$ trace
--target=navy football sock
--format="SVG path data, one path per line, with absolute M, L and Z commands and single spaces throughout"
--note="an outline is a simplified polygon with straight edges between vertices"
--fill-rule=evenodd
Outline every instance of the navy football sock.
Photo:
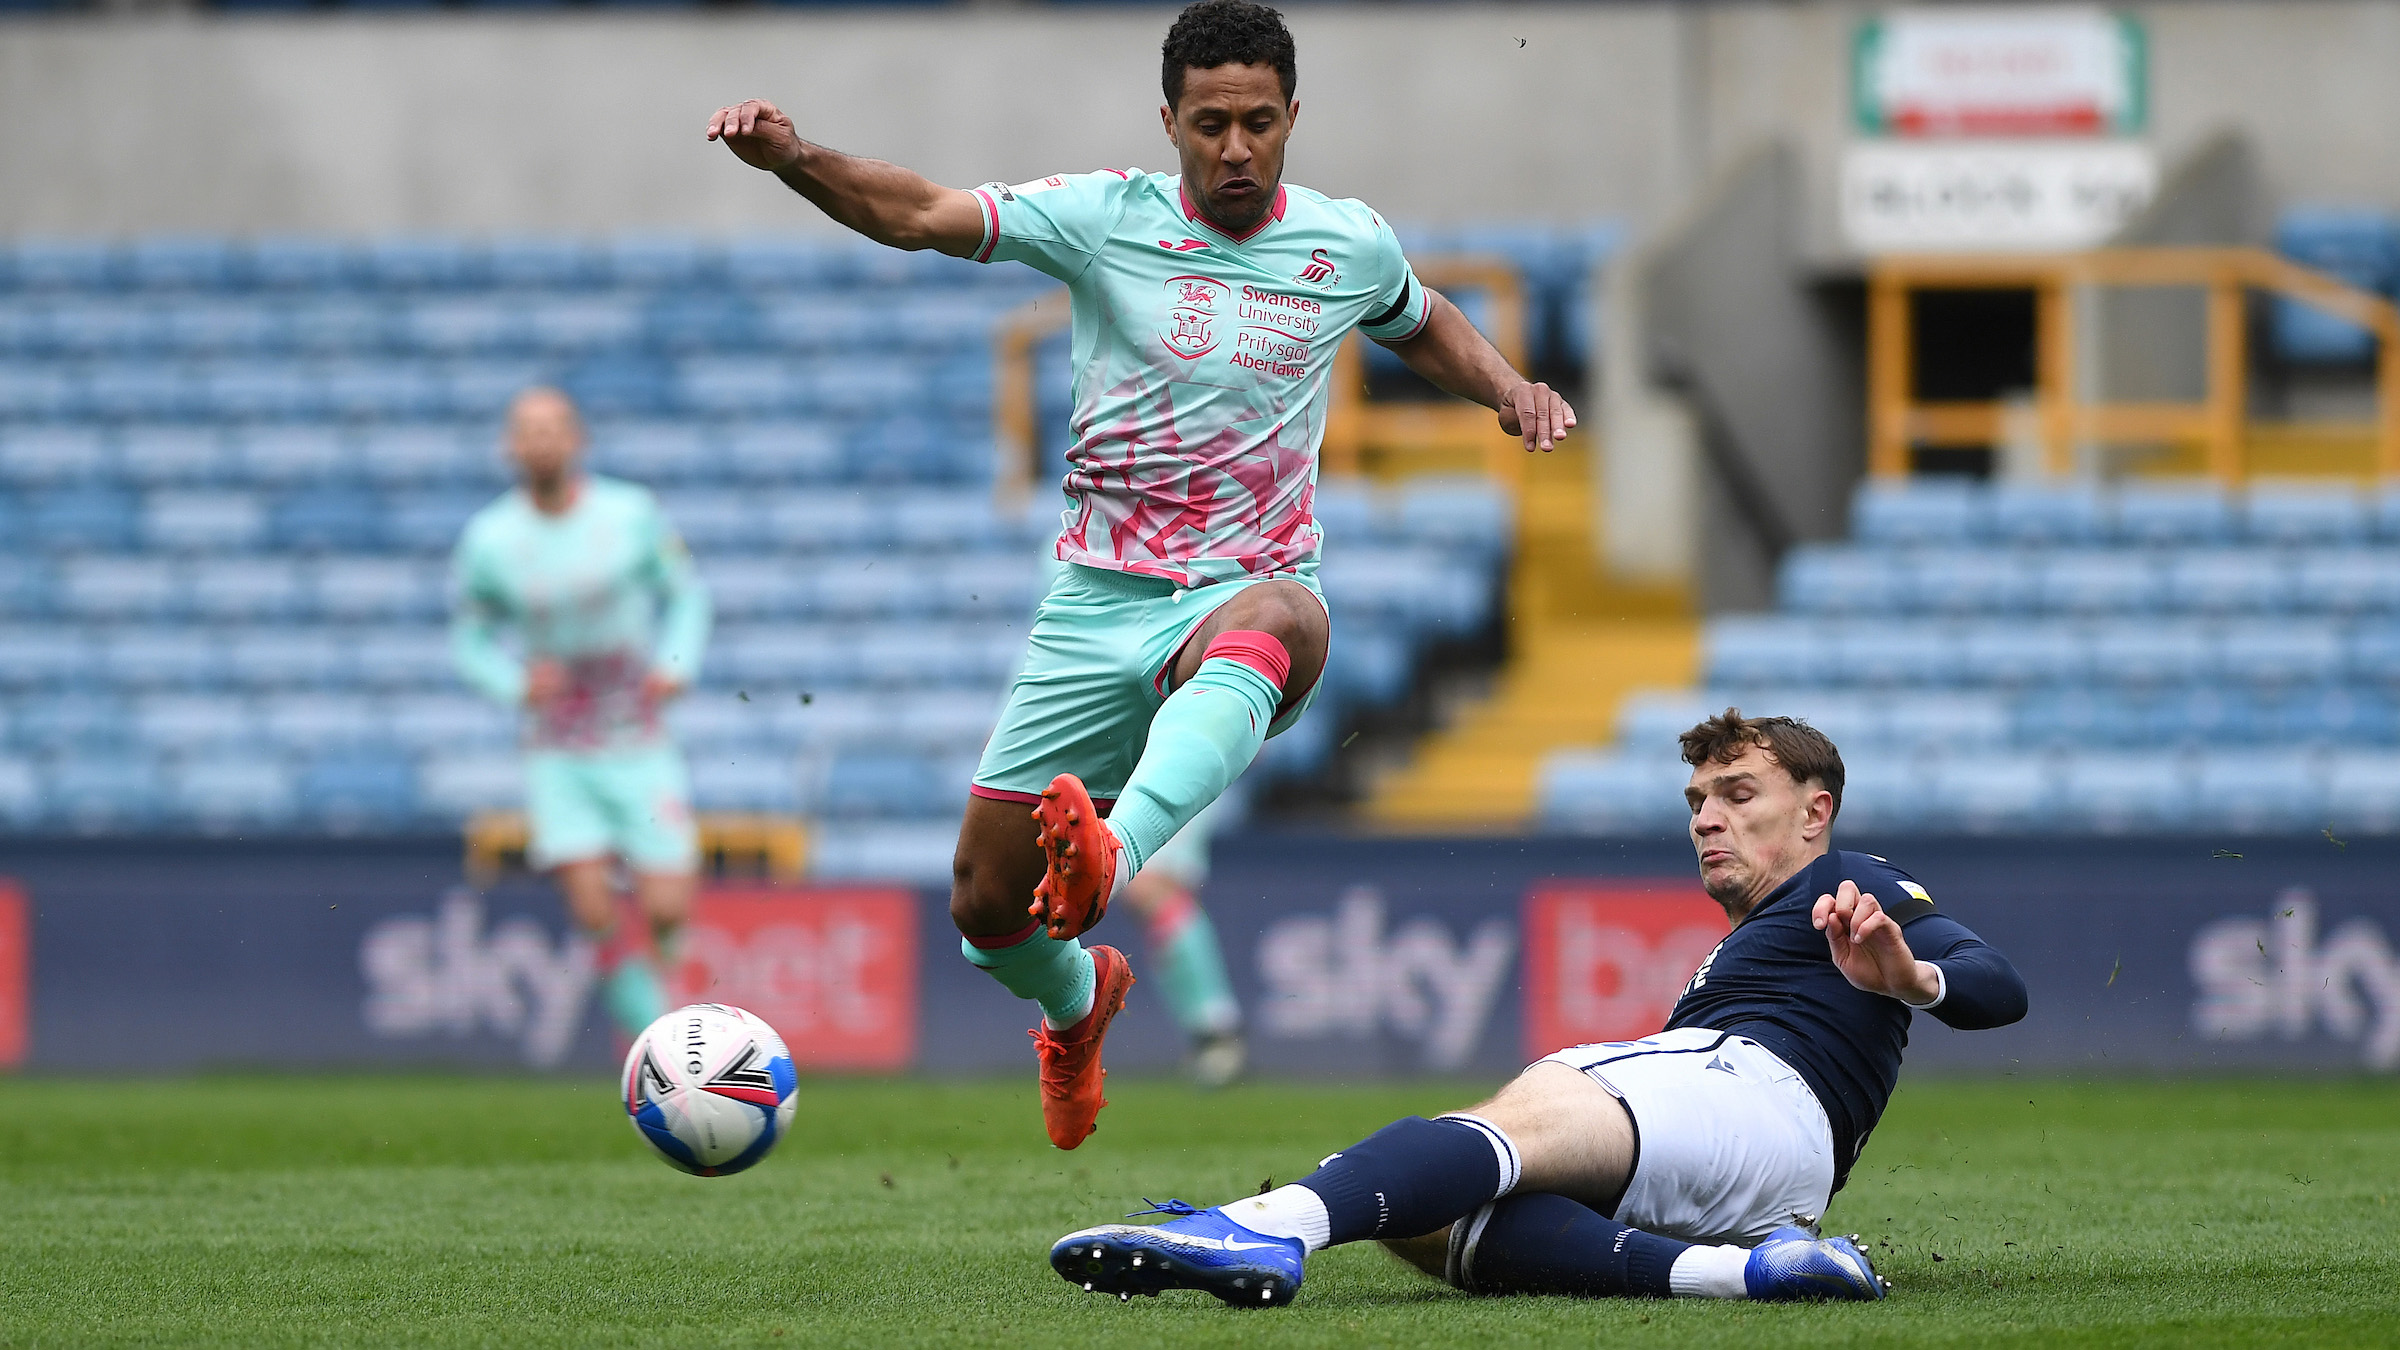
M 1513 1188 L 1518 1172 L 1514 1147 L 1497 1128 L 1472 1117 L 1450 1116 L 1435 1120 L 1412 1116 L 1396 1122 L 1322 1164 L 1318 1170 L 1295 1183 L 1322 1199 L 1329 1224 L 1329 1245 L 1375 1238 L 1405 1238 L 1436 1231 Z
M 1631 1228 L 1563 1196 L 1537 1193 L 1504 1198 L 1471 1221 L 1464 1245 L 1454 1245 L 1452 1281 L 1477 1293 L 1672 1297 L 1671 1273 L 1677 1258 L 1692 1245 Z

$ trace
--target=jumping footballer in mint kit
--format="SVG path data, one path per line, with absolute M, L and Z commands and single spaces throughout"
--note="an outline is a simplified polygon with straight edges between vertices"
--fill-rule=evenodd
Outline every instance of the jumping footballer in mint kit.
M 1278 13 L 1248 0 L 1200 0 L 1180 13 L 1163 43 L 1161 118 L 1182 172 L 1108 169 L 963 190 L 941 187 L 906 169 L 808 144 L 775 106 L 756 99 L 717 111 L 706 132 L 858 233 L 890 246 L 1030 265 L 1068 285 L 1073 313 L 1074 398 L 1057 582 L 1037 612 L 1027 658 L 973 780 L 956 856 L 951 909 L 967 959 L 1043 1010 L 1036 1030 L 1046 1130 L 1057 1147 L 1074 1149 L 1092 1132 L 1102 1100 L 1101 1042 L 1134 977 L 1119 950 L 1079 942 L 1150 858 L 1244 770 L 1264 742 L 1305 714 L 1325 662 L 1330 621 L 1316 577 L 1321 535 L 1311 507 L 1336 349 L 1352 329 L 1386 344 L 1437 386 L 1495 409 L 1506 432 L 1545 452 L 1576 423 L 1560 395 L 1519 375 L 1449 301 L 1418 284 L 1390 228 L 1370 208 L 1282 182 L 1283 158 L 1298 112 L 1295 46 Z
M 662 708 L 694 679 L 711 620 L 709 601 L 683 545 L 647 488 L 581 471 L 584 430 L 572 402 L 556 389 L 532 389 L 517 397 L 508 416 L 509 449 L 523 482 L 472 517 L 454 552 L 453 650 L 466 682 L 503 705 L 524 709 L 529 863 L 554 875 L 575 920 L 600 951 L 604 1001 L 625 1035 L 634 1036 L 669 1010 L 661 978 L 643 948 L 669 952 L 694 899 L 698 853 L 685 764 L 662 725 Z M 649 945 L 619 929 L 614 862 L 631 874 L 635 899 L 651 929 Z M 522 653 L 502 644 L 512 629 Z

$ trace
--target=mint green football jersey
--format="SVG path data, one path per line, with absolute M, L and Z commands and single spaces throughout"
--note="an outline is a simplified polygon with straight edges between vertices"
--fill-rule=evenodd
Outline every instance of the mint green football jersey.
M 1423 330 L 1432 310 L 1388 225 L 1365 205 L 1286 184 L 1257 228 L 1238 237 L 1211 223 L 1184 194 L 1179 175 L 1105 170 L 974 189 L 986 217 L 976 261 L 1021 261 L 1067 284 L 1072 302 L 1073 401 L 1066 510 L 1055 556 L 1067 562 L 1164 578 L 1185 586 L 1313 569 L 1322 542 L 1312 498 L 1338 346 L 1353 328 L 1384 340 L 1405 340 Z
M 522 487 L 504 494 L 471 517 L 453 553 L 453 655 L 464 679 L 506 706 L 523 704 L 527 661 L 549 659 L 561 662 L 568 674 L 568 693 L 527 721 L 527 744 L 543 749 L 600 750 L 662 743 L 658 711 L 641 698 L 642 680 L 655 669 L 688 685 L 695 677 L 711 620 L 710 604 L 687 551 L 648 488 L 593 474 L 570 510 L 554 517 L 538 510 Z M 511 652 L 502 635 L 511 629 L 522 654 Z

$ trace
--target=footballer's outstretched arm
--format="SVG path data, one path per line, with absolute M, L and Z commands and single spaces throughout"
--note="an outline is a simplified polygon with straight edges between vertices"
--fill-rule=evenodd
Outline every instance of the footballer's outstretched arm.
M 984 242 L 985 217 L 972 193 L 939 185 L 910 170 L 884 161 L 848 155 L 800 139 L 790 119 L 770 102 L 753 99 L 715 111 L 705 138 L 723 141 L 742 162 L 770 172 L 837 222 L 881 244 L 907 250 L 933 249 L 955 256 L 968 256 Z
M 1548 452 L 1577 424 L 1573 408 L 1546 384 L 1526 380 L 1446 297 L 1428 287 L 1425 291 L 1431 312 L 1425 327 L 1413 338 L 1387 344 L 1410 368 L 1441 389 L 1496 410 L 1502 430 L 1523 439 L 1526 450 Z

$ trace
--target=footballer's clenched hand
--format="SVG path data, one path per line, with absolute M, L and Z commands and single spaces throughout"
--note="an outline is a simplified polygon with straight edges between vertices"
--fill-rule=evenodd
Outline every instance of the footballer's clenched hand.
M 802 144 L 790 119 L 769 101 L 753 99 L 717 110 L 710 120 L 705 139 L 723 141 L 745 164 L 772 172 L 784 168 L 799 160 Z
M 1855 882 L 1844 880 L 1836 893 L 1819 896 L 1812 912 L 1812 923 L 1827 935 L 1831 960 L 1854 987 L 1920 1006 L 1932 1002 L 1940 992 L 1939 977 L 1930 966 L 1915 960 L 1899 927 L 1871 894 L 1861 894 Z

